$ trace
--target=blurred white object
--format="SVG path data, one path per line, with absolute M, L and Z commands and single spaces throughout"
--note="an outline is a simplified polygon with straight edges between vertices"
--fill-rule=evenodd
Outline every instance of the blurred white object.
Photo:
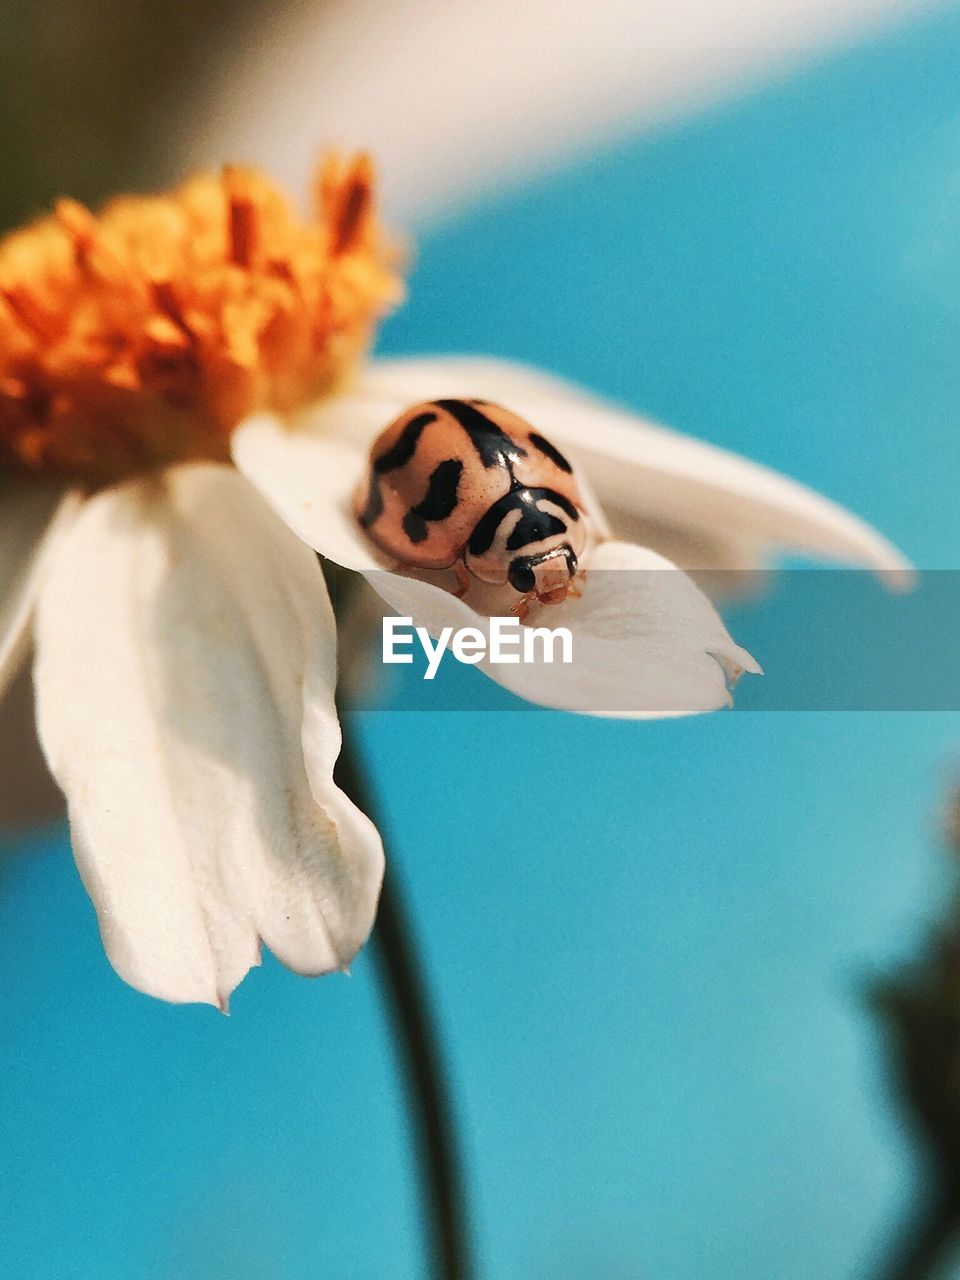
M 549 0 L 406 0 L 344 0 L 326 4 L 316 1 L 283 11 L 208 75 L 206 96 L 190 114 L 178 154 L 197 167 L 244 159 L 261 164 L 295 188 L 321 143 L 371 148 L 377 158 L 391 216 L 421 226 L 491 188 L 544 169 L 611 135 L 637 129 L 728 95 L 777 70 L 802 64 L 819 50 L 856 39 L 884 23 L 940 6 L 929 0 Z

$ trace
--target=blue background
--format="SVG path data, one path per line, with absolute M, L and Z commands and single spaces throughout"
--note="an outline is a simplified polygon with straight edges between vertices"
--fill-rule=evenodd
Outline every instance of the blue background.
M 621 724 L 496 712 L 366 715 L 362 739 L 426 953 L 457 1091 L 482 1274 L 490 1280 L 633 1280 L 637 1276 L 807 1280 L 865 1276 L 914 1191 L 913 1151 L 887 1096 L 880 1038 L 862 1003 L 865 979 L 913 949 L 940 901 L 946 869 L 934 835 L 937 807 L 960 751 L 960 723 L 952 715 L 735 713 L 673 724 Z M 808 481 L 869 517 L 925 567 L 957 566 L 960 531 L 960 14 L 954 7 L 703 118 L 619 145 L 425 236 L 408 306 L 385 330 L 385 351 L 489 351 L 551 368 Z M 370 955 L 348 977 L 309 983 L 269 962 L 237 991 L 229 1020 L 207 1009 L 166 1007 L 125 988 L 108 968 L 61 830 L 20 840 L 0 866 L 0 1180 L 0 1270 L 16 1278 L 378 1280 L 422 1275 L 418 1206 L 403 1105 Z

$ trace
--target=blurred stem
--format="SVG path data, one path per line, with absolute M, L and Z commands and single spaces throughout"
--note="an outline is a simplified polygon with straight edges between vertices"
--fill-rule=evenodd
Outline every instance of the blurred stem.
M 396 867 L 389 866 L 381 894 L 378 916 L 372 940 L 380 970 L 385 998 L 400 1054 L 415 1135 L 427 1233 L 431 1241 L 432 1273 L 436 1280 L 468 1280 L 472 1273 L 469 1257 L 467 1221 L 450 1095 L 424 974 L 397 878 Z M 348 726 L 342 719 L 344 738 L 336 774 L 338 785 L 365 813 L 376 821 L 375 806 L 364 781 Z
M 960 1198 L 947 1196 L 932 1197 L 904 1228 L 891 1256 L 879 1270 L 880 1280 L 936 1280 L 944 1274 L 943 1269 L 954 1250 L 960 1230 Z

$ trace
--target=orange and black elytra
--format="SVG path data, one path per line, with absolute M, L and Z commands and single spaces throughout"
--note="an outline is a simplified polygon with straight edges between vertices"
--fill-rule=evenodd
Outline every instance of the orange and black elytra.
M 441 399 L 410 406 L 379 435 L 371 448 L 368 468 L 355 496 L 355 515 L 373 541 L 405 567 L 424 569 L 456 568 L 460 596 L 468 591 L 471 576 L 487 584 L 508 584 L 523 597 L 514 608 L 524 617 L 530 602 L 558 603 L 568 596 L 587 542 L 586 513 L 572 466 L 560 451 L 531 425 L 502 406 L 478 399 Z

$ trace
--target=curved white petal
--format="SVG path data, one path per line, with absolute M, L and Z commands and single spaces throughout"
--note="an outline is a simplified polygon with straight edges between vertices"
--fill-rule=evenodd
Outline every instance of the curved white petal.
M 687 575 L 651 550 L 629 544 L 610 542 L 599 545 L 592 554 L 581 598 L 538 610 L 529 622 L 536 627 L 569 629 L 572 639 L 572 662 L 478 663 L 488 676 L 522 698 L 544 706 L 584 714 L 628 718 L 651 718 L 703 713 L 731 705 L 730 688 L 744 671 L 761 672 L 752 656 L 733 642 L 710 602 Z M 489 653 L 491 619 L 467 603 L 435 585 L 379 570 L 365 575 L 396 614 L 410 617 L 436 638 L 444 628 L 476 628 L 485 634 Z M 517 652 L 511 640 L 508 652 Z
M 612 503 L 608 497 L 604 512 L 607 525 L 615 529 L 619 540 L 653 548 L 667 559 L 688 573 L 714 602 L 724 604 L 750 599 L 762 594 L 768 588 L 773 570 L 769 549 L 759 542 L 643 516 Z
M 58 537 L 66 531 L 81 502 L 77 494 L 62 495 L 59 491 L 45 487 L 11 483 L 0 492 L 0 699 L 23 664 L 29 650 L 34 609 L 50 551 Z
M 573 635 L 574 661 L 570 667 L 541 664 L 479 664 L 493 679 L 525 699 L 547 706 L 585 713 L 636 717 L 695 713 L 729 705 L 727 678 L 734 682 L 742 670 L 759 671 L 752 657 L 732 642 L 713 606 L 686 575 L 651 550 L 609 541 L 592 550 L 582 598 L 540 611 L 536 625 L 569 628 Z M 300 537 L 321 554 L 364 575 L 396 614 L 411 617 L 435 638 L 443 628 L 479 627 L 489 638 L 489 617 L 437 585 L 390 572 L 358 527 L 350 509 L 352 489 L 364 458 L 360 448 L 322 435 L 291 431 L 274 418 L 264 416 L 246 423 L 235 435 L 235 458 Z M 483 598 L 476 586 L 467 599 Z
M 348 4 L 291 4 L 271 7 L 269 25 L 253 23 L 219 49 L 192 87 L 197 98 L 180 120 L 189 166 L 216 166 L 240 153 L 298 183 L 320 139 L 362 140 L 382 165 L 388 202 L 400 217 L 431 221 L 465 200 L 571 161 L 571 156 L 743 90 L 758 78 L 809 61 L 815 49 L 859 37 L 861 32 L 921 7 L 925 0 L 596 0 L 489 0 L 475 4 L 435 0 L 353 0 Z
M 418 400 L 449 396 L 475 396 L 502 401 L 566 449 L 593 486 L 604 508 L 625 515 L 625 527 L 614 526 L 619 536 L 635 537 L 645 526 L 654 536 L 658 527 L 669 531 L 663 542 L 651 544 L 667 554 L 677 549 L 678 534 L 688 545 L 705 547 L 705 563 L 683 563 L 688 569 L 759 568 L 764 553 L 784 551 L 868 567 L 882 574 L 887 585 L 902 590 L 912 582 L 911 566 L 896 548 L 860 519 L 814 491 L 763 466 L 716 447 L 653 424 L 605 402 L 560 379 L 513 363 L 479 358 L 441 357 L 374 361 L 351 395 L 317 406 L 307 421 L 312 430 L 351 436 L 366 443 L 402 409 Z
M 85 504 L 68 538 L 56 546 L 38 605 L 36 678 L 40 735 L 52 769 L 68 798 L 77 864 L 98 911 L 106 951 L 118 972 L 135 987 L 167 1000 L 225 1004 L 230 992 L 258 959 L 261 938 L 287 966 L 309 974 L 343 968 L 371 928 L 382 875 L 382 848 L 376 830 L 331 781 L 341 738 L 334 705 L 335 635 L 333 614 L 314 555 L 280 523 L 245 480 L 228 467 L 188 466 L 102 493 Z
M 394 567 L 393 558 L 381 554 L 359 526 L 351 509 L 353 490 L 362 475 L 366 455 L 363 446 L 349 434 L 338 436 L 333 430 L 292 428 L 273 414 L 260 414 L 245 421 L 233 434 L 233 458 L 238 468 L 261 492 L 286 523 L 304 542 L 344 568 L 362 571 Z M 333 414 L 334 420 L 342 425 L 348 419 L 350 404 L 346 415 Z

